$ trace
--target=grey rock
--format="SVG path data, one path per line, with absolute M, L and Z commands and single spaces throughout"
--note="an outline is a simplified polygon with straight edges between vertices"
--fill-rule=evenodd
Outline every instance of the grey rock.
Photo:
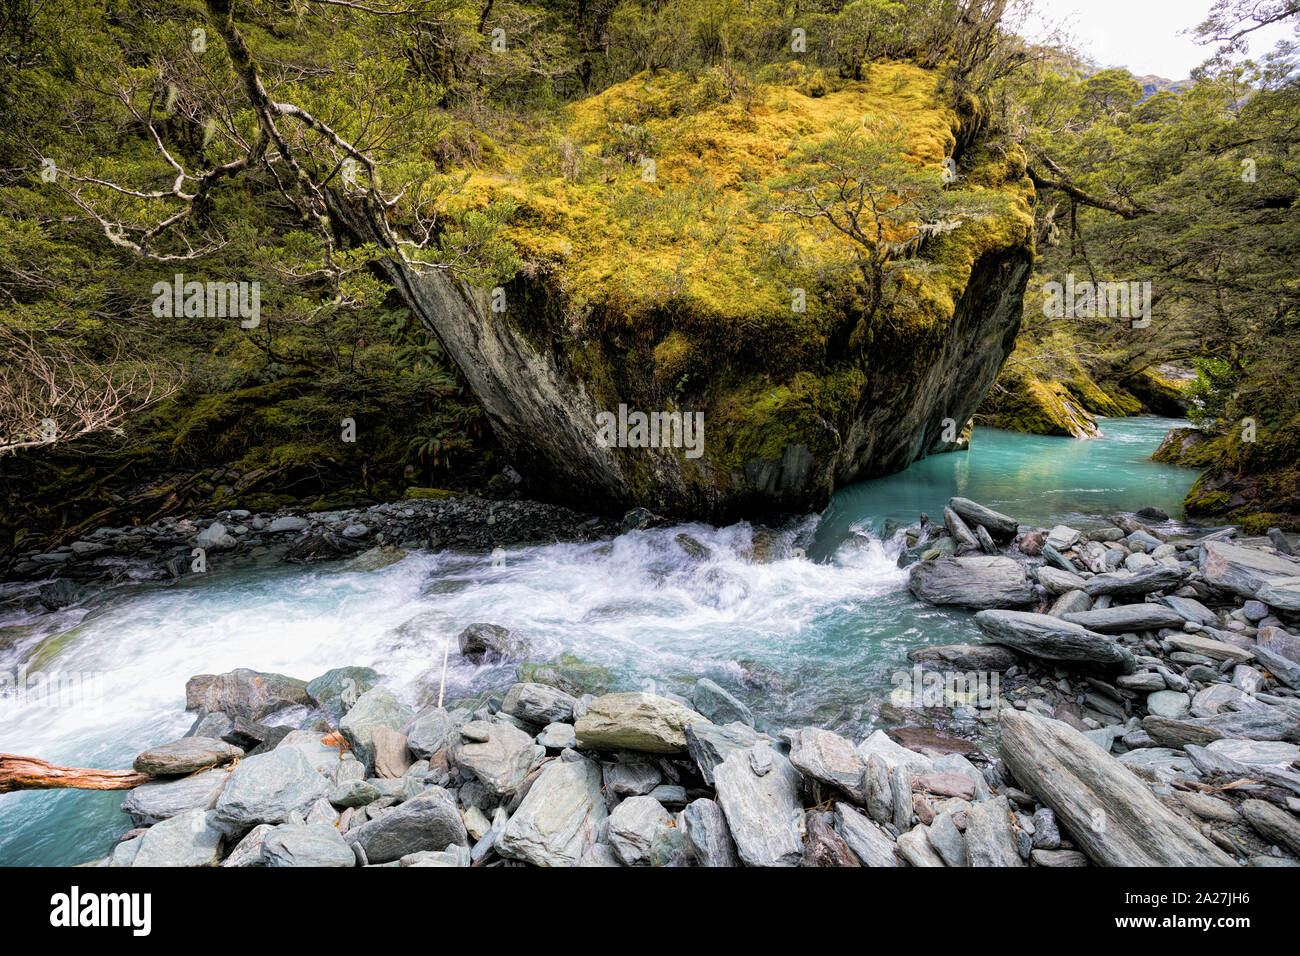
M 971 865 L 965 837 L 955 824 L 952 813 L 940 813 L 929 826 L 927 836 L 931 845 L 948 867 L 965 867 Z
M 1300 639 L 1278 628 L 1260 628 L 1260 642 L 1255 645 L 1254 652 L 1259 661 L 1280 681 L 1293 689 L 1300 690 Z
M 217 768 L 176 780 L 146 783 L 130 791 L 121 804 L 121 810 L 130 815 L 135 825 L 151 825 L 189 811 L 213 809 L 217 800 L 229 777 L 231 771 Z
M 1051 529 L 1045 542 L 1057 551 L 1063 551 L 1073 546 L 1080 539 L 1080 532 L 1067 526 L 1058 524 Z
M 1193 761 L 1181 751 L 1163 747 L 1150 747 L 1131 751 L 1119 756 L 1120 763 L 1143 778 L 1159 783 L 1168 783 L 1177 779 L 1198 779 L 1200 774 Z
M 536 742 L 545 748 L 561 750 L 567 748 L 573 748 L 577 746 L 576 733 L 571 723 L 554 722 L 546 725 L 542 732 L 537 735 Z
M 572 866 L 581 856 L 585 847 L 598 842 L 597 836 L 603 829 L 608 816 L 602 788 L 601 768 L 594 761 L 584 758 L 574 761 L 559 760 L 548 763 L 530 787 L 526 796 L 496 839 L 495 848 L 501 856 L 525 861 L 540 866 Z
M 306 518 L 294 516 L 283 516 L 273 519 L 266 530 L 271 533 L 297 532 L 307 529 L 311 524 Z
M 1047 807 L 1040 807 L 1033 815 L 1033 846 L 1038 849 L 1053 850 L 1059 848 L 1061 840 L 1060 834 L 1053 811 Z
M 1034 849 L 1031 854 L 1031 859 L 1036 866 L 1055 868 L 1078 867 L 1084 867 L 1088 865 L 1088 859 L 1086 855 L 1078 851 L 1072 850 L 1062 850 Z
M 1083 590 L 1073 590 L 1059 596 L 1047 613 L 1053 617 L 1062 618 L 1066 615 L 1092 610 L 1093 601 Z
M 476 721 L 461 727 L 461 738 L 452 745 L 450 757 L 452 763 L 471 772 L 497 796 L 504 796 L 512 793 L 522 784 L 532 765 L 535 753 L 533 736 L 511 724 L 499 721 L 488 722 Z M 486 740 L 473 740 L 471 736 L 486 736 Z
M 413 719 L 414 713 L 410 708 L 400 703 L 390 691 L 380 685 L 363 693 L 339 723 L 339 731 L 347 741 L 353 753 L 367 768 L 368 773 L 373 771 L 375 755 L 374 730 L 381 727 L 398 732 Z
M 466 659 L 475 663 L 489 663 L 503 661 L 517 661 L 524 660 L 528 657 L 530 650 L 527 640 L 521 636 L 501 626 L 484 623 L 475 623 L 465 628 L 458 636 L 457 640 L 461 655 Z
M 460 814 L 450 793 L 435 786 L 347 832 L 346 842 L 360 845 L 368 862 L 373 864 L 394 861 L 408 854 L 428 850 L 445 850 L 450 844 L 467 845 L 468 836 Z
M 999 796 L 976 804 L 966 812 L 967 824 L 964 836 L 969 865 L 973 867 L 1010 867 L 1023 865 L 1012 830 L 1010 810 L 1006 796 Z M 930 838 L 933 844 L 933 827 Z
M 1181 817 L 1160 803 L 1138 777 L 1067 724 L 1008 709 L 1001 711 L 1001 757 L 1017 781 L 1051 809 L 1088 857 L 1100 865 L 1232 865 L 1232 859 Z
M 662 778 L 658 765 L 652 760 L 629 755 L 625 759 L 604 766 L 604 782 L 607 790 L 620 796 L 643 795 L 650 793 L 661 782 Z
M 650 849 L 665 831 L 674 825 L 673 818 L 658 801 L 649 796 L 632 796 L 620 803 L 608 817 L 608 840 L 621 862 L 630 866 L 647 864 L 649 860 Z
M 221 675 L 204 674 L 191 677 L 186 685 L 186 711 L 221 712 L 232 718 L 245 718 L 252 721 L 261 721 L 275 712 L 294 706 L 311 706 L 311 699 L 307 692 L 305 682 L 279 674 L 263 673 L 241 668 Z
M 505 713 L 537 725 L 544 725 L 555 722 L 571 722 L 574 718 L 574 708 L 578 702 L 574 697 L 556 688 L 543 684 L 527 682 L 513 684 L 507 693 L 501 709 Z
M 621 863 L 611 847 L 605 844 L 594 844 L 587 847 L 575 866 L 581 867 L 622 867 Z
M 1241 804 L 1241 814 L 1254 829 L 1273 844 L 1286 848 L 1296 855 L 1300 855 L 1300 822 L 1295 815 L 1265 801 L 1256 799 L 1248 799 Z
M 1291 743 L 1271 741 L 1259 741 L 1225 738 L 1208 743 L 1204 748 L 1215 756 L 1226 759 L 1249 770 L 1260 770 L 1264 769 L 1286 771 L 1300 758 L 1300 746 Z
M 709 799 L 698 799 L 688 804 L 680 815 L 680 823 L 688 846 L 702 867 L 734 867 L 740 865 L 740 860 L 733 840 L 728 829 L 724 813 L 718 803 Z
M 973 524 L 982 525 L 998 540 L 1009 540 L 1016 535 L 1019 525 L 1016 520 L 964 497 L 951 497 L 948 502 L 948 506 L 965 520 Z
M 1165 605 L 1148 603 L 1120 605 L 1065 615 L 1062 619 L 1093 631 L 1107 634 L 1140 631 L 1171 627 L 1181 627 L 1184 619 L 1177 612 Z
M 444 708 L 431 706 L 421 710 L 403 730 L 407 739 L 407 749 L 418 759 L 428 758 L 451 745 L 455 740 L 458 733 L 455 722 Z
M 308 682 L 305 689 L 317 707 L 326 713 L 332 723 L 337 724 L 362 695 L 377 685 L 380 675 L 370 667 L 349 666 L 330 670 Z
M 1218 621 L 1217 615 L 1200 602 L 1192 598 L 1170 595 L 1166 595 L 1161 598 L 1162 602 L 1174 610 L 1186 620 L 1193 621 L 1205 625 L 1215 625 Z
M 1117 665 L 1128 673 L 1136 669 L 1132 653 L 1112 640 L 1070 620 L 1082 615 L 1071 615 L 1059 619 L 1048 615 L 1002 610 L 985 610 L 975 614 L 975 623 L 991 641 L 1010 646 L 1027 654 L 1052 660 L 1085 661 Z
M 994 644 L 957 644 L 916 648 L 908 651 L 908 659 L 923 664 L 933 663 L 960 670 L 977 670 L 1004 671 L 1018 663 L 1020 658 L 1012 649 Z
M 273 828 L 265 836 L 262 846 L 262 864 L 269 867 L 352 867 L 357 863 L 353 851 L 334 827 L 317 825 L 283 824 Z
M 696 711 L 715 724 L 726 724 L 737 722 L 752 726 L 754 721 L 752 713 L 748 707 L 727 691 L 708 678 L 700 678 L 695 685 L 692 700 L 692 705 Z
M 213 811 L 195 810 L 184 812 L 150 827 L 141 838 L 139 847 L 131 863 L 131 867 L 189 867 L 214 866 L 219 862 L 223 833 L 213 819 Z
M 687 749 L 685 726 L 695 721 L 706 721 L 703 716 L 685 706 L 660 696 L 642 692 L 608 694 L 597 698 L 589 704 L 586 713 L 575 722 L 575 729 L 580 746 L 598 749 L 624 749 L 660 753 L 684 753 Z
M 1027 605 L 1038 600 L 1021 564 L 1012 558 L 981 556 L 941 558 L 913 565 L 909 574 L 909 591 L 918 599 L 934 605 L 953 605 L 975 608 L 1001 608 Z
M 259 866 L 263 866 L 262 849 L 265 838 L 275 827 L 271 824 L 259 824 L 247 833 L 221 863 L 220 867 L 233 868 Z
M 929 828 L 922 824 L 899 835 L 896 844 L 899 853 L 912 867 L 944 867 L 945 863 L 935 850 L 929 839 Z
M 1300 577 L 1300 562 L 1286 556 L 1222 541 L 1207 541 L 1202 546 L 1203 558 L 1201 564 L 1202 572 L 1207 583 L 1246 598 L 1257 598 L 1259 590 L 1273 579 Z
M 1103 595 L 1131 597 L 1177 588 L 1188 574 L 1183 568 L 1164 565 L 1152 565 L 1129 574 L 1111 573 L 1098 574 L 1087 580 L 1084 589 L 1091 597 Z M 1176 615 L 1178 610 L 1170 607 Z
M 894 841 L 889 838 L 882 828 L 855 809 L 843 803 L 835 805 L 835 828 L 865 867 L 898 867 L 900 863 Z
M 957 545 L 965 548 L 974 549 L 979 547 L 979 543 L 975 534 L 965 522 L 952 508 L 945 506 L 942 513 L 944 524 Z
M 816 728 L 803 728 L 791 734 L 789 760 L 804 775 L 839 790 L 856 803 L 863 803 L 865 795 L 862 785 L 865 766 L 849 741 L 829 731 Z
M 1043 585 L 1050 594 L 1059 596 L 1074 590 L 1083 590 L 1087 582 L 1079 575 L 1053 567 L 1045 565 L 1038 569 L 1037 578 L 1038 582 Z
M 772 771 L 760 776 L 754 771 L 747 751 L 737 751 L 727 757 L 714 771 L 717 793 L 740 858 L 749 866 L 795 866 L 803 853 L 802 812 L 798 799 L 799 775 L 787 758 L 776 751 L 771 752 Z
M 294 814 L 305 814 L 317 799 L 327 796 L 331 788 L 327 779 L 315 770 L 299 749 L 288 747 L 245 758 L 232 771 L 214 809 L 218 822 L 234 830 L 260 823 L 276 824 L 288 821 Z
M 1149 713 L 1172 719 L 1176 719 L 1186 715 L 1190 709 L 1190 699 L 1186 693 L 1167 690 L 1159 690 L 1148 695 L 1146 702 Z
M 1169 643 L 1180 650 L 1195 653 L 1214 660 L 1228 660 L 1242 662 L 1253 660 L 1255 655 L 1251 652 L 1226 642 L 1203 637 L 1193 634 L 1172 634 L 1167 638 Z
M 344 808 L 365 806 L 378 800 L 383 795 L 378 787 L 364 780 L 353 780 L 339 785 L 329 794 L 328 799 L 331 804 Z
M 739 723 L 723 726 L 701 721 L 688 724 L 685 733 L 689 755 L 696 764 L 706 784 L 714 786 L 714 769 L 733 752 L 751 748 L 758 740 L 757 733 L 751 728 Z

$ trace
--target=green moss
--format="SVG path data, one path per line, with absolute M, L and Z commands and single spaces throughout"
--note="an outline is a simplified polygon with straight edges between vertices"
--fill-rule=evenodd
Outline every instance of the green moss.
M 1044 381 L 1032 376 L 1009 374 L 1000 378 L 994 390 L 980 407 L 978 417 L 979 423 L 992 427 L 1032 434 L 1054 435 L 1080 438 L 1093 437 L 1098 434 L 1098 428 L 1091 414 L 1063 383 Z
M 418 500 L 433 499 L 442 500 L 461 497 L 464 493 L 454 491 L 432 488 L 407 487 L 401 497 L 408 500 Z

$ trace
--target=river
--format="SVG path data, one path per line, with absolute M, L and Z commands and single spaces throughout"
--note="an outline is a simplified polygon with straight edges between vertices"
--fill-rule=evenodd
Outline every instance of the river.
M 621 687 L 689 694 L 693 680 L 706 675 L 734 693 L 774 727 L 817 724 L 860 737 L 878 719 L 879 706 L 913 646 L 978 640 L 969 613 L 931 608 L 910 599 L 893 529 L 925 510 L 937 521 L 947 497 L 961 494 L 1032 524 L 1096 527 L 1110 514 L 1155 504 L 1176 516 L 1196 473 L 1149 461 L 1172 419 L 1103 419 L 1104 437 L 1086 442 L 976 428 L 970 451 L 931 457 L 896 475 L 857 484 L 839 491 L 824 514 L 794 525 L 768 544 L 772 560 L 752 561 L 753 529 L 744 523 L 722 529 L 695 524 L 631 533 L 607 543 L 518 548 L 494 565 L 490 558 L 418 552 L 380 571 L 275 564 L 192 576 L 174 584 L 119 588 L 81 607 L 38 616 L 0 608 L 0 672 L 14 675 L 40 646 L 48 668 L 86 676 L 88 693 L 73 706 L 0 698 L 0 750 L 78 766 L 127 767 L 141 749 L 183 735 L 194 719 L 183 711 L 187 677 L 245 667 L 309 679 L 330 668 L 350 664 L 374 666 L 393 690 L 413 703 L 436 690 L 444 643 L 473 621 L 505 625 L 530 637 L 538 660 L 566 653 L 608 671 Z M 0 865 L 75 864 L 103 856 L 131 823 L 118 809 L 123 794 L 64 791 L 0 795 Z M 512 668 L 463 665 L 452 650 L 447 699 L 509 686 Z M 708 560 L 690 559 L 673 538 L 685 531 L 711 550 Z M 0 600 L 32 590 L 32 584 L 0 585 Z

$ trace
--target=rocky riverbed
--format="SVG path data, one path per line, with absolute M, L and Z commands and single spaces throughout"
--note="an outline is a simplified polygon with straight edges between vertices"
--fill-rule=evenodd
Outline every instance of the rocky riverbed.
M 983 642 L 916 649 L 917 684 L 891 696 L 892 726 L 855 741 L 818 727 L 772 727 L 711 680 L 699 679 L 689 698 L 645 692 L 589 693 L 572 667 L 529 664 L 527 636 L 485 623 L 466 628 L 451 652 L 472 661 L 517 661 L 517 683 L 477 698 L 414 709 L 365 667 L 340 668 L 308 680 L 244 670 L 190 678 L 185 699 L 196 720 L 187 737 L 140 753 L 134 768 L 155 778 L 127 794 L 122 806 L 135 822 L 102 865 L 341 866 L 626 865 L 881 866 L 1300 865 L 1300 566 L 1286 537 L 1245 538 L 1231 528 L 1197 536 L 1171 532 L 1161 513 L 1120 516 L 1094 529 L 1027 528 L 974 502 L 953 498 L 940 526 L 926 519 L 904 531 L 913 594 L 923 601 L 971 608 Z M 984 733 L 958 736 L 945 731 L 951 715 L 974 716 Z
M 369 551 L 368 562 L 390 560 L 401 551 L 415 549 L 485 552 L 536 543 L 597 540 L 620 532 L 621 522 L 531 500 L 498 500 L 445 492 L 430 492 L 431 497 L 417 497 L 363 508 L 315 512 L 298 509 L 260 513 L 243 510 L 224 511 L 207 520 L 167 517 L 147 525 L 99 528 L 87 535 L 48 551 L 25 552 L 0 557 L 0 579 L 48 581 L 40 590 L 40 601 L 51 610 L 77 602 L 99 589 L 122 583 L 172 580 L 248 560 L 277 559 L 298 564 L 358 556 Z M 642 527 L 657 519 L 647 513 L 630 512 L 627 527 Z

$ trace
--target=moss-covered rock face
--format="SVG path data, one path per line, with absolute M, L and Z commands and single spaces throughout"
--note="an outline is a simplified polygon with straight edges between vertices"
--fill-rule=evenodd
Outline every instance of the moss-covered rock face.
M 495 294 L 430 275 L 413 293 L 482 403 L 494 428 L 537 491 L 610 512 L 634 504 L 718 521 L 769 510 L 800 511 L 823 506 L 837 485 L 894 471 L 950 444 L 988 388 L 1013 344 L 1032 253 L 1031 187 L 1017 146 L 976 140 L 960 157 L 959 189 L 980 209 L 924 244 L 915 262 L 902 264 L 897 296 L 886 308 L 866 309 L 859 245 L 823 222 L 793 222 L 755 198 L 790 170 L 789 159 L 801 146 L 833 134 L 836 124 L 897 119 L 905 133 L 906 164 L 938 182 L 969 122 L 936 91 L 938 75 L 907 64 L 875 64 L 861 83 L 824 78 L 811 86 L 796 65 L 774 71 L 774 83 L 747 85 L 710 72 L 699 78 L 646 73 L 568 108 L 544 137 L 492 153 L 494 162 L 472 171 L 462 193 L 470 204 L 510 200 L 517 208 L 506 230 L 525 265 L 520 275 Z M 604 447 L 599 441 L 599 415 L 617 415 L 620 404 L 630 412 L 703 415 L 703 441 L 697 456 L 690 448 Z M 886 241 L 906 239 L 895 228 Z
M 1205 469 L 1183 501 L 1187 515 L 1198 518 L 1237 522 L 1249 533 L 1262 533 L 1272 526 L 1290 530 L 1300 529 L 1300 415 L 1275 427 L 1252 428 L 1242 425 L 1230 428 L 1224 434 L 1211 436 L 1194 429 L 1176 429 L 1171 431 L 1153 457 L 1157 461 Z
M 994 390 L 979 408 L 981 423 L 991 427 L 1027 433 L 1080 438 L 1097 437 L 1100 433 L 1096 419 L 1065 383 L 1044 380 L 1032 375 L 1003 373 Z

